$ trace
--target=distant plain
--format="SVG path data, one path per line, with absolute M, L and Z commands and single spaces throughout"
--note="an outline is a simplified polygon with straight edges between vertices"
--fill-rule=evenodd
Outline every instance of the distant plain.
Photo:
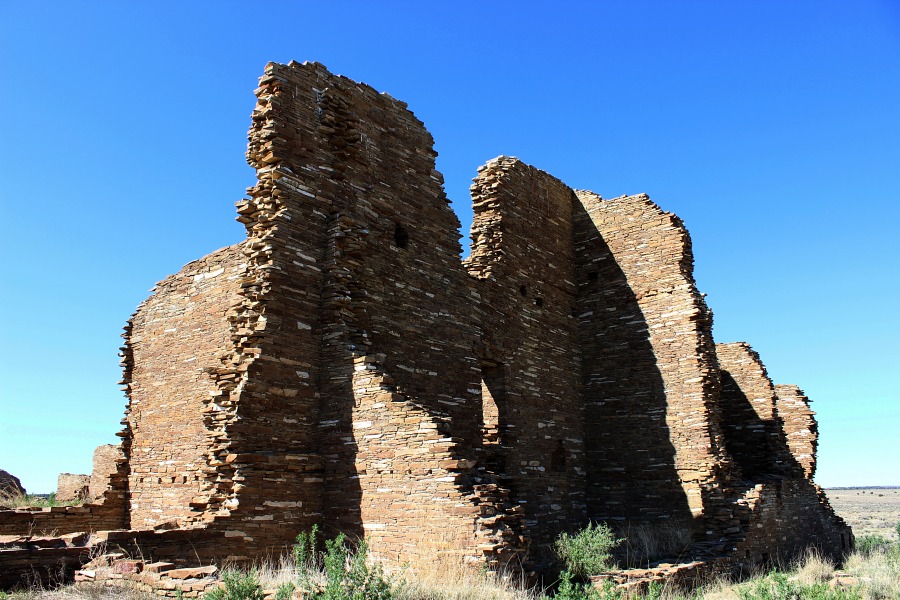
M 825 492 L 833 508 L 853 529 L 856 538 L 866 535 L 880 535 L 890 540 L 898 540 L 896 527 L 900 520 L 900 487 L 872 487 L 868 488 L 827 488 Z

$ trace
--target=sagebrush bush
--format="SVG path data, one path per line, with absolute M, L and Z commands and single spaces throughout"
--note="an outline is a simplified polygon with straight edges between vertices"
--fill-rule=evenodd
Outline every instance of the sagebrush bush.
M 888 549 L 893 544 L 881 535 L 876 534 L 874 535 L 865 535 L 856 539 L 855 544 L 855 551 L 863 555 L 869 555 L 878 552 L 882 552 Z
M 585 577 L 614 569 L 612 550 L 624 540 L 617 538 L 607 524 L 603 523 L 595 524 L 590 522 L 585 528 L 572 535 L 565 533 L 560 534 L 555 544 L 555 548 L 558 555 L 565 563 L 569 572 L 575 577 Z
M 364 540 L 359 542 L 356 549 L 352 550 L 346 536 L 342 533 L 333 539 L 325 541 L 325 552 L 318 551 L 318 529 L 315 525 L 309 533 L 302 533 L 297 536 L 293 551 L 294 562 L 299 576 L 297 585 L 307 600 L 389 600 L 392 596 L 391 583 L 385 579 L 380 565 L 371 566 L 367 565 L 367 546 Z M 289 593 L 286 583 L 283 587 L 285 593 Z M 294 589 L 292 584 L 290 592 Z
M 221 578 L 224 586 L 216 588 L 204 594 L 204 600 L 264 600 L 264 595 L 257 575 L 253 570 L 249 573 L 242 573 L 238 571 L 223 571 Z

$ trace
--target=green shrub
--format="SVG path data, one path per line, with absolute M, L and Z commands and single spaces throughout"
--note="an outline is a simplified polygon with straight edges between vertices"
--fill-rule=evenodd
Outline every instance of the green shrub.
M 856 552 L 867 556 L 877 552 L 886 552 L 892 544 L 889 540 L 880 535 L 876 534 L 874 535 L 866 535 L 856 539 L 855 544 L 855 548 Z
M 294 559 L 301 575 L 300 586 L 307 600 L 388 600 L 392 598 L 391 585 L 384 577 L 381 567 L 377 565 L 370 568 L 366 563 L 367 549 L 366 541 L 361 541 L 355 551 L 351 550 L 346 536 L 342 533 L 332 540 L 326 540 L 324 554 L 316 550 L 318 530 L 314 527 L 309 534 L 298 535 L 297 543 L 294 547 Z M 313 574 L 320 569 L 324 569 L 324 586 L 314 582 Z
M 235 571 L 225 571 L 221 574 L 224 587 L 215 588 L 204 595 L 204 600 L 263 600 L 264 596 L 257 576 L 255 572 L 251 572 L 246 574 Z
M 275 600 L 289 600 L 292 596 L 293 592 L 297 587 L 291 582 L 285 582 L 278 586 L 275 596 Z
M 581 583 L 574 580 L 574 575 L 568 570 L 564 570 L 560 576 L 560 582 L 555 594 L 552 597 L 553 600 L 624 600 L 628 597 L 624 591 L 617 588 L 612 581 L 604 581 L 600 588 L 595 588 L 592 584 L 586 583 Z M 654 595 L 653 600 L 659 600 Z
M 303 572 L 304 570 L 317 568 L 320 566 L 317 560 L 318 556 L 317 549 L 319 537 L 319 528 L 317 524 L 314 524 L 309 533 L 302 532 L 296 536 L 296 544 L 292 547 L 293 553 L 294 561 L 298 571 Z
M 585 577 L 607 571 L 614 568 L 611 551 L 624 540 L 617 538 L 606 523 L 591 524 L 573 535 L 565 533 L 560 534 L 555 545 L 556 553 L 565 563 L 569 572 L 576 577 Z

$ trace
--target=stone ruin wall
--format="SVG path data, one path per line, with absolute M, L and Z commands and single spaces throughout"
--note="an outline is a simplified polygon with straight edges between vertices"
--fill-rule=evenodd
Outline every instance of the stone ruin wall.
M 776 394 L 776 409 L 782 421 L 787 440 L 788 448 L 794 459 L 801 467 L 806 478 L 812 480 L 815 474 L 818 439 L 818 428 L 815 418 L 815 414 L 810 407 L 808 398 L 798 386 L 790 384 L 779 384 L 774 386 Z
M 95 450 L 93 456 L 93 466 L 91 475 L 83 474 L 59 473 L 57 480 L 57 489 L 55 495 L 56 500 L 62 502 L 82 502 L 89 503 L 102 500 L 106 491 L 110 488 L 112 481 L 118 473 L 122 462 L 126 460 L 121 445 L 100 445 Z
M 96 447 L 92 458 L 92 471 L 89 486 L 89 497 L 94 500 L 101 500 L 107 491 L 112 489 L 114 485 L 114 479 L 118 473 L 122 463 L 126 460 L 121 445 L 106 444 Z
M 711 329 L 713 318 L 694 282 L 690 238 L 680 219 L 661 210 L 645 194 L 605 200 L 590 192 L 579 191 L 576 219 L 576 250 L 579 288 L 578 311 L 580 323 L 588 462 L 596 466 L 588 473 L 588 506 L 591 519 L 633 522 L 654 522 L 664 529 L 681 528 L 689 539 L 696 519 L 717 516 L 714 504 L 721 503 L 720 485 L 730 463 L 724 451 L 718 404 L 719 380 Z
M 716 349 L 722 380 L 721 402 L 725 424 L 727 449 L 741 470 L 744 479 L 753 479 L 761 477 L 802 477 L 802 470 L 788 450 L 783 421 L 777 410 L 775 389 L 758 354 L 744 342 L 717 344 Z
M 735 561 L 744 571 L 780 558 L 793 556 L 811 545 L 836 562 L 853 546 L 853 536 L 849 527 L 834 513 L 822 489 L 811 481 L 815 463 L 810 452 L 815 442 L 815 424 L 806 397 L 793 385 L 773 385 L 759 356 L 747 343 L 717 344 L 716 351 L 719 358 L 723 382 L 721 400 L 726 428 L 726 445 L 740 468 L 742 479 L 732 482 L 737 501 L 735 513 L 744 534 L 738 538 L 734 553 Z
M 549 546 L 558 533 L 596 519 L 638 526 L 675 525 L 690 541 L 717 540 L 720 554 L 736 546 L 749 562 L 760 561 L 787 519 L 798 541 L 817 539 L 802 528 L 815 526 L 825 544 L 846 546 L 851 536 L 808 477 L 814 472 L 815 424 L 799 389 L 773 388 L 758 357 L 745 344 L 713 346 L 710 312 L 693 282 L 690 240 L 682 222 L 641 195 L 605 200 L 589 192 L 575 192 L 556 179 L 513 158 L 499 157 L 480 169 L 473 186 L 472 256 L 460 263 L 459 224 L 444 193 L 431 136 L 402 102 L 312 64 L 272 64 L 259 82 L 247 156 L 259 181 L 236 206 L 248 240 L 208 255 L 160 283 L 126 327 L 123 363 L 128 396 L 121 459 L 101 502 L 87 507 L 92 524 L 70 515 L 81 530 L 111 529 L 96 538 L 172 562 L 247 560 L 279 551 L 314 524 L 368 539 L 376 556 L 390 564 L 431 559 L 435 552 L 453 552 L 495 567 L 509 561 L 543 569 L 551 564 Z
M 55 536 L 124 528 L 128 522 L 127 478 L 128 466 L 119 446 L 108 446 L 115 449 L 115 458 L 111 460 L 104 460 L 101 469 L 96 468 L 88 480 L 90 487 L 96 481 L 98 490 L 102 485 L 103 491 L 97 496 L 84 497 L 87 501 L 79 506 L 59 506 L 35 510 L 26 508 L 10 510 L 0 510 L 0 536 L 11 536 L 13 540 L 31 536 Z M 0 542 L 0 572 L 9 566 L 4 557 L 4 544 Z M 95 457 L 105 447 L 100 446 L 95 453 Z M 23 550 L 24 556 L 28 556 L 28 552 Z
M 472 253 L 464 264 L 475 279 L 483 345 L 480 353 L 482 390 L 480 401 L 484 426 L 480 466 L 497 475 L 521 509 L 534 561 L 551 561 L 553 541 L 560 531 L 579 527 L 586 522 L 584 487 L 584 412 L 578 400 L 580 357 L 575 309 L 576 297 L 572 212 L 575 201 L 574 192 L 559 180 L 514 158 L 500 157 L 481 167 L 471 189 L 474 217 L 471 231 Z
M 272 76 L 284 81 L 284 93 L 302 104 L 284 115 L 298 119 L 284 135 L 302 152 L 285 155 L 282 169 L 288 173 L 277 181 L 301 190 L 289 214 L 293 221 L 308 228 L 319 227 L 322 237 L 317 253 L 322 276 L 320 311 L 313 323 L 316 340 L 321 339 L 321 374 L 317 380 L 322 412 L 316 431 L 325 463 L 324 521 L 351 535 L 365 534 L 380 557 L 397 563 L 433 553 L 428 541 L 475 554 L 475 521 L 478 516 L 471 472 L 478 444 L 474 419 L 467 412 L 480 393 L 477 364 L 472 357 L 476 339 L 466 278 L 459 264 L 459 223 L 443 191 L 441 175 L 435 170 L 432 138 L 403 102 L 345 78 L 331 76 L 321 65 L 300 68 L 273 65 Z
M 56 499 L 61 502 L 82 501 L 89 499 L 90 475 L 66 473 L 59 473 L 57 480 L 57 484 Z
M 140 306 L 128 326 L 123 360 L 126 392 L 130 399 L 126 411 L 125 450 L 129 463 L 130 526 L 137 528 L 152 528 L 164 522 L 191 519 L 209 501 L 210 477 L 215 477 L 215 471 L 209 468 L 207 455 L 211 440 L 204 421 L 204 409 L 215 386 L 208 371 L 217 367 L 223 350 L 231 345 L 227 310 L 236 303 L 245 264 L 241 245 L 233 245 L 187 265 L 178 273 L 157 284 L 151 297 Z

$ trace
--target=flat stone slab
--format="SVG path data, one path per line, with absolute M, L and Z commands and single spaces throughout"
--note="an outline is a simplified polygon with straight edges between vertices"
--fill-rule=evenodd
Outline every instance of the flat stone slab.
M 218 567 L 211 565 L 210 566 L 190 568 L 173 569 L 164 573 L 164 576 L 173 579 L 179 579 L 181 580 L 195 578 L 203 578 L 215 575 L 218 571 Z

